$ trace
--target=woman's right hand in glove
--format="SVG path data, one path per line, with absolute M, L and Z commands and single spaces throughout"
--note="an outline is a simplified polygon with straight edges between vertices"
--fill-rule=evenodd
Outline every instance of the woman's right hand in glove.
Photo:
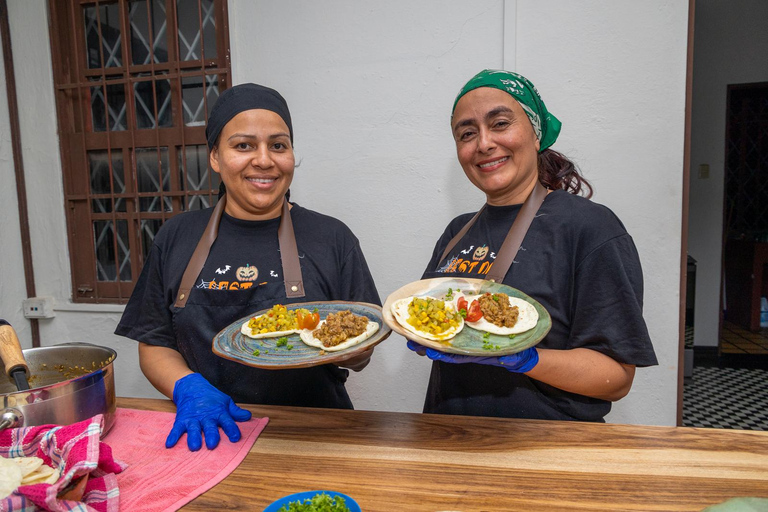
M 219 426 L 232 443 L 239 441 L 241 434 L 236 422 L 248 421 L 252 417 L 250 412 L 237 406 L 231 398 L 217 389 L 198 373 L 192 373 L 176 381 L 173 392 L 173 400 L 177 407 L 177 412 L 174 424 L 166 440 L 166 447 L 170 448 L 176 445 L 181 436 L 186 432 L 188 448 L 192 451 L 198 451 L 202 446 L 202 439 L 204 435 L 207 449 L 214 449 L 220 442 Z

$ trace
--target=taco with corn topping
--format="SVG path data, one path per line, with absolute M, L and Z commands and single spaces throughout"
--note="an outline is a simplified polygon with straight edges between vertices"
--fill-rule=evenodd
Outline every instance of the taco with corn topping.
M 464 326 L 464 320 L 457 310 L 454 303 L 430 297 L 414 297 L 400 299 L 391 304 L 392 313 L 396 321 L 407 330 L 423 338 L 438 341 L 445 341 L 452 338 L 461 331 Z

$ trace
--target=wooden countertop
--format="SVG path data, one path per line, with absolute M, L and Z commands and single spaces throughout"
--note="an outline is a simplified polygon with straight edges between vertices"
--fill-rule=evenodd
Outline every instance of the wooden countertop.
M 577 510 L 696 511 L 736 496 L 768 497 L 768 432 L 542 421 L 264 406 L 246 406 L 254 415 L 271 419 L 242 464 L 225 480 L 184 507 L 184 511 L 236 510 L 258 511 L 277 498 L 296 492 L 321 489 L 338 491 L 353 497 L 365 512 L 548 510 Z M 168 411 L 175 411 L 171 401 L 118 398 L 119 407 Z

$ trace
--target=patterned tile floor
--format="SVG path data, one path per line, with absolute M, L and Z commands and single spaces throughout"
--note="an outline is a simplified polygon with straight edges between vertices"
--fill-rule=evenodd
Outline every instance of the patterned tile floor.
M 694 367 L 692 379 L 684 384 L 683 411 L 683 425 L 691 427 L 707 427 L 712 428 L 758 430 L 768 431 L 768 371 L 761 369 L 702 367 Z
M 768 328 L 763 328 L 757 333 L 751 332 L 728 322 L 724 322 L 721 338 L 721 352 L 731 354 L 768 354 Z
M 768 367 L 765 362 L 768 355 L 768 329 L 763 329 L 758 333 L 753 333 L 726 322 L 723 327 L 720 351 L 721 355 L 709 361 L 703 358 L 696 362 L 693 371 L 693 376 L 684 383 L 683 412 L 683 426 L 731 429 L 763 430 L 768 432 Z M 686 339 L 686 346 L 693 343 Z

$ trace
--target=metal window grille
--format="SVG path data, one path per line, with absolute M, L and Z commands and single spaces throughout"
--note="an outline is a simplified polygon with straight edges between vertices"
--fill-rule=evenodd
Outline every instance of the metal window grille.
M 49 2 L 54 77 L 65 191 L 65 199 L 74 300 L 78 302 L 127 302 L 157 231 L 165 220 L 183 211 L 206 208 L 216 203 L 220 177 L 209 169 L 205 133 L 207 117 L 219 94 L 231 84 L 226 0 L 59 0 Z
M 768 82 L 747 84 L 733 84 L 728 86 L 726 125 L 725 175 L 726 225 L 728 237 L 756 241 L 767 241 L 768 235 Z

